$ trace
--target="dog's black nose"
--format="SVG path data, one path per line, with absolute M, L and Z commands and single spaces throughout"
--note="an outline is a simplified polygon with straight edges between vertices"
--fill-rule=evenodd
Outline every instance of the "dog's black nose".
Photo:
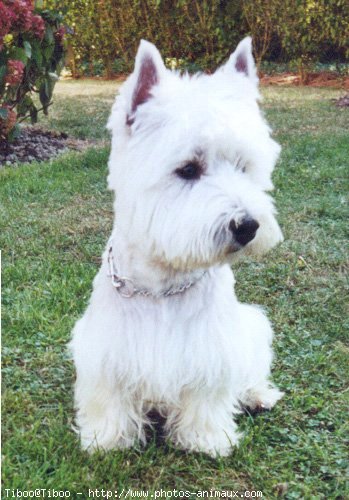
M 243 246 L 250 242 L 254 238 L 259 227 L 259 223 L 251 217 L 245 217 L 242 221 L 237 224 L 234 220 L 231 220 L 229 227 L 233 234 L 234 238 L 239 244 Z

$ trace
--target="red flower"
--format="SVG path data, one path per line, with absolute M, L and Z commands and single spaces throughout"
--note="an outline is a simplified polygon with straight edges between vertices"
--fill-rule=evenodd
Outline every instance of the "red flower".
M 0 39 L 2 42 L 2 39 L 5 35 L 9 33 L 13 19 L 16 17 L 9 7 L 7 7 L 4 3 L 0 1 Z
M 34 34 L 37 37 L 41 40 L 43 39 L 45 32 L 45 25 L 44 21 L 42 17 L 38 15 L 34 15 L 32 18 L 32 23 L 31 30 Z
M 25 65 L 21 61 L 9 59 L 7 63 L 7 73 L 5 77 L 5 82 L 9 84 L 10 86 L 17 85 L 22 82 L 24 71 Z
M 29 31 L 32 25 L 32 14 L 33 6 L 30 1 L 22 0 L 16 0 L 12 1 L 8 1 L 8 6 L 12 9 L 12 13 L 14 17 L 13 22 L 12 28 L 17 31 L 24 32 Z

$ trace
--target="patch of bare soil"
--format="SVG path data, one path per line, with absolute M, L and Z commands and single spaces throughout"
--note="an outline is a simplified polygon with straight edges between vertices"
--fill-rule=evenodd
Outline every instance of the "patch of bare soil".
M 301 82 L 300 76 L 293 73 L 286 73 L 274 75 L 261 75 L 260 81 L 262 85 L 294 85 L 298 86 L 303 85 L 313 87 L 327 87 L 336 88 L 349 89 L 349 76 L 340 76 L 332 72 L 321 72 L 319 73 L 311 73 L 307 75 L 305 82 Z
M 34 161 L 46 161 L 57 156 L 59 154 L 71 150 L 76 150 L 81 151 L 94 144 L 92 141 L 85 141 L 69 137 L 66 133 L 62 133 L 44 130 L 37 127 L 23 127 L 20 136 L 12 142 L 4 141 L 0 143 L 0 164 L 1 166 Z
M 349 93 L 337 99 L 335 99 L 333 100 L 336 106 L 339 107 L 349 107 Z

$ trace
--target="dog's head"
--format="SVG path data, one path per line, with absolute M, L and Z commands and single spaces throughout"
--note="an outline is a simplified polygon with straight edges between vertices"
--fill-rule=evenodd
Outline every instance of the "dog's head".
M 270 130 L 260 112 L 258 105 L 258 79 L 251 49 L 251 38 L 244 38 L 226 64 L 211 75 L 200 74 L 191 76 L 166 69 L 159 52 L 153 44 L 142 41 L 137 54 L 134 71 L 123 86 L 115 102 L 108 126 L 112 132 L 112 148 L 109 164 L 109 187 L 116 192 L 115 208 L 117 216 L 117 226 L 128 238 L 130 247 L 140 247 L 150 259 L 178 270 L 190 270 L 229 260 L 243 253 L 261 254 L 282 240 L 282 234 L 274 216 L 273 202 L 266 192 L 272 188 L 271 175 L 281 147 L 270 137 Z

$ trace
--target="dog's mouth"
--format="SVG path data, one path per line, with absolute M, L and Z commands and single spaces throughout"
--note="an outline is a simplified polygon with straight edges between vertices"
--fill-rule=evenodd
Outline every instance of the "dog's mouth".
M 255 236 L 254 238 L 249 240 L 246 244 L 241 244 L 234 241 L 228 244 L 225 254 L 228 255 L 235 254 L 244 250 L 248 247 L 249 248 L 251 244 L 253 244 Z
M 228 256 L 232 254 L 235 254 L 240 251 L 244 248 L 244 246 L 234 243 L 230 243 L 232 244 L 229 244 L 225 252 L 225 255 Z

